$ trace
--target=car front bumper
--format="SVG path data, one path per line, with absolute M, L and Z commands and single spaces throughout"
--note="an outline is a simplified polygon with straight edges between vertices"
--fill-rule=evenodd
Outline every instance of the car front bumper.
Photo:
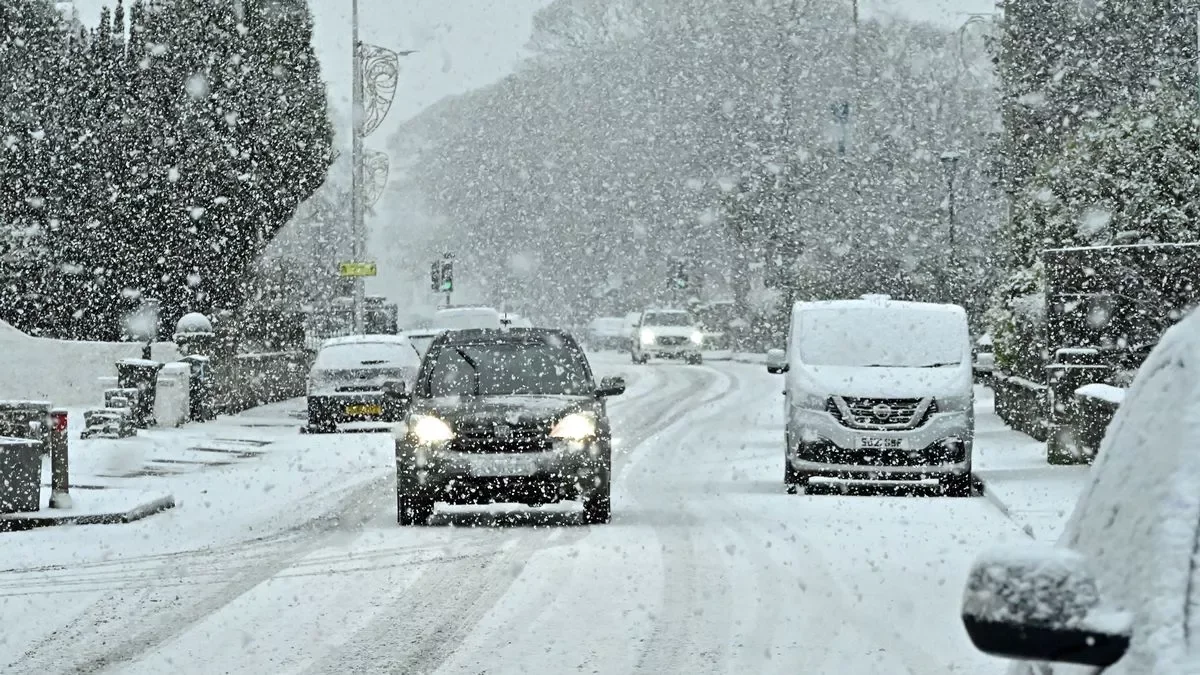
M 821 411 L 794 409 L 789 422 L 789 436 L 792 442 L 787 451 L 787 459 L 794 470 L 815 474 L 852 476 L 862 474 L 880 477 L 913 478 L 950 474 L 964 474 L 970 471 L 974 429 L 973 415 L 968 412 L 935 413 L 919 428 L 907 430 L 863 430 L 847 427 L 828 413 Z M 901 443 L 899 448 L 864 448 L 862 440 L 869 438 Z
M 701 354 L 702 346 L 692 342 L 689 342 L 677 345 L 640 344 L 636 350 L 643 355 L 661 357 L 667 358 L 672 357 L 680 357 L 695 356 Z
M 548 495 L 567 498 L 584 492 L 608 478 L 610 452 L 604 440 L 581 443 L 554 441 L 550 450 L 527 452 L 464 452 L 455 450 L 446 444 L 413 444 L 403 440 L 397 447 L 397 490 L 407 494 L 426 494 L 436 499 L 456 502 L 487 501 L 496 496 L 525 492 L 531 489 L 543 491 Z

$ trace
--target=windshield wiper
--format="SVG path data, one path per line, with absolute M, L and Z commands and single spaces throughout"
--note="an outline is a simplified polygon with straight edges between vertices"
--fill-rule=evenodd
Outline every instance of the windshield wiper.
M 455 346 L 454 351 L 472 368 L 474 385 L 473 392 L 474 396 L 481 396 L 481 380 L 479 370 L 478 363 L 473 359 L 461 348 Z

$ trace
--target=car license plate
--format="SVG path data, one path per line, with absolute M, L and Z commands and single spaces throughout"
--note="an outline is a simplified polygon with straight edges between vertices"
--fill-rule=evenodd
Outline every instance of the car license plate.
M 472 475 L 483 477 L 518 476 L 527 476 L 536 473 L 538 468 L 536 458 L 525 455 L 503 454 L 505 455 L 491 455 L 483 457 L 474 457 L 469 460 L 469 464 Z
M 358 404 L 345 406 L 345 415 L 354 417 L 365 416 L 378 416 L 382 414 L 382 406 L 377 404 Z
M 866 450 L 892 450 L 904 448 L 904 441 L 900 438 L 874 437 L 860 437 L 857 441 L 857 449 Z

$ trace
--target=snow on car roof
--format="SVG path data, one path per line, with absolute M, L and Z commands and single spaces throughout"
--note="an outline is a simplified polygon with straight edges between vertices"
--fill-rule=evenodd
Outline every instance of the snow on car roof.
M 344 345 L 363 344 L 399 344 L 403 345 L 408 343 L 408 337 L 402 334 L 398 335 L 390 334 L 370 334 L 366 335 L 354 335 L 329 338 L 322 343 L 322 348 Z
M 845 310 L 875 307 L 885 307 L 891 309 L 903 309 L 943 312 L 961 315 L 965 315 L 965 311 L 960 305 L 896 300 L 890 300 L 846 299 L 842 300 L 806 301 L 799 301 L 794 304 L 794 311 L 798 312 L 817 309 L 832 310 Z

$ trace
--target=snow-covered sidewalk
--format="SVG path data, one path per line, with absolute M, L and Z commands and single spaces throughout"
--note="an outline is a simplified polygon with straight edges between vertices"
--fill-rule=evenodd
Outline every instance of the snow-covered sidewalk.
M 1047 464 L 1045 444 L 1006 426 L 994 412 L 994 397 L 991 389 L 980 386 L 976 388 L 976 439 L 974 451 L 975 474 L 984 483 L 984 495 L 1024 529 L 1032 538 L 1053 542 L 1061 533 L 1086 483 L 1090 466 L 1055 466 Z

